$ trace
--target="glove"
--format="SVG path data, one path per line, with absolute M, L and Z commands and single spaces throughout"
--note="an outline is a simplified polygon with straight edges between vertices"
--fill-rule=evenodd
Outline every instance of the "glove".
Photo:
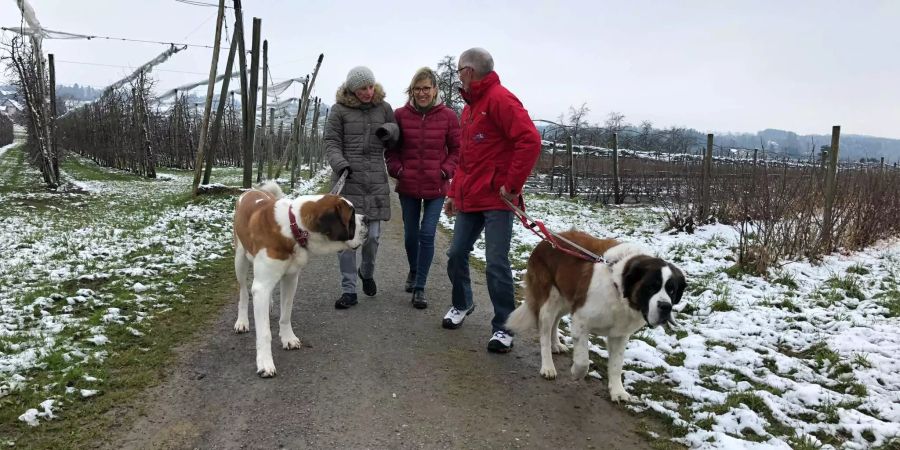
M 392 146 L 397 143 L 400 135 L 400 131 L 397 124 L 388 122 L 378 127 L 375 132 L 375 136 L 387 146 Z
M 352 172 L 351 168 L 348 166 L 341 170 L 341 171 L 338 175 L 338 177 L 342 176 L 345 172 L 348 179 L 349 178 Z
M 387 142 L 389 140 L 390 136 L 390 132 L 386 129 L 383 127 L 379 127 L 375 132 L 376 137 L 383 142 Z

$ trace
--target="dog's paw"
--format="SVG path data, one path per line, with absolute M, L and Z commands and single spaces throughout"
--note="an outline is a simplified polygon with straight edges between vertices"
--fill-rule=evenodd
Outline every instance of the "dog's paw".
M 244 333 L 249 332 L 250 328 L 249 327 L 249 323 L 245 320 L 240 320 L 240 319 L 235 322 L 234 329 L 235 333 Z
M 300 349 L 302 345 L 301 340 L 295 336 L 284 338 L 286 337 L 281 338 L 283 349 L 285 350 Z
M 625 402 L 627 403 L 632 401 L 632 396 L 628 394 L 625 390 L 610 390 L 610 396 L 612 401 L 618 403 Z
M 542 377 L 548 380 L 552 380 L 556 378 L 557 376 L 557 372 L 554 366 L 550 366 L 548 367 L 543 367 L 540 369 L 540 373 Z
M 589 364 L 583 364 L 573 363 L 571 370 L 571 375 L 573 380 L 580 380 L 584 378 L 587 373 L 589 369 Z
M 260 377 L 264 378 L 268 378 L 276 376 L 276 371 L 275 366 L 273 361 L 269 358 L 268 360 L 257 360 L 257 373 Z
M 559 354 L 568 352 L 568 347 L 564 344 L 560 342 L 551 345 L 551 352 L 555 354 Z

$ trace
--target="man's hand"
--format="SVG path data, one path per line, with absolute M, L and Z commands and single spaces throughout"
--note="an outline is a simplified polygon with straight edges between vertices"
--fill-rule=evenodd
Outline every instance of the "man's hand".
M 515 204 L 518 197 L 518 194 L 514 194 L 510 193 L 507 191 L 505 186 L 501 186 L 500 193 L 501 197 L 505 199 L 511 203 Z
M 452 198 L 447 198 L 444 204 L 444 212 L 447 217 L 454 217 L 456 213 L 456 209 Z

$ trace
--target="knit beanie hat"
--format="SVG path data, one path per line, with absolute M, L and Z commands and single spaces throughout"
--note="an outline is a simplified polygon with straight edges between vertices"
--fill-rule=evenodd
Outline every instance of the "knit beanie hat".
M 355 91 L 368 85 L 375 85 L 375 78 L 373 72 L 368 68 L 364 66 L 358 66 L 351 69 L 348 73 L 346 80 L 346 86 L 349 91 Z

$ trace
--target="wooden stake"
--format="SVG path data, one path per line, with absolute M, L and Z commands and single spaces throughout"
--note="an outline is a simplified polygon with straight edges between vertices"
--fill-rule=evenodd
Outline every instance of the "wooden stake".
M 246 129 L 244 150 L 243 167 L 243 188 L 250 188 L 252 184 L 253 151 L 256 125 L 256 106 L 258 82 L 260 47 L 261 19 L 253 17 L 252 34 L 250 81 L 247 94 L 248 102 L 246 109 L 248 114 L 245 120 Z
M 57 181 L 60 179 L 59 168 L 59 155 L 57 134 L 56 119 L 58 113 L 56 100 L 55 81 L 55 63 L 53 54 L 48 54 L 49 74 L 50 108 L 49 120 L 50 132 L 51 168 Z
M 225 76 L 223 79 L 215 118 L 210 135 L 212 140 L 206 160 L 206 166 L 203 177 L 203 184 L 210 184 L 211 170 L 215 160 L 215 156 L 219 146 L 221 125 L 227 101 L 228 88 L 229 88 L 235 55 L 237 50 L 238 35 L 239 31 L 235 29 L 226 63 L 225 72 Z
M 822 243 L 824 252 L 830 253 L 833 247 L 833 238 L 832 234 L 833 228 L 833 206 L 836 189 L 836 175 L 839 150 L 840 132 L 840 125 L 833 126 L 831 148 L 828 155 L 829 161 L 825 176 L 825 201 L 823 213 Z
M 613 169 L 613 182 L 614 204 L 621 204 L 623 200 L 620 191 L 619 164 L 618 141 L 618 133 L 613 133 L 613 153 L 612 157 Z
M 573 142 L 572 135 L 568 135 L 566 143 L 567 149 L 568 162 L 569 166 L 568 183 L 569 197 L 574 198 L 576 194 L 575 191 L 575 170 L 574 163 Z
M 207 95 L 205 103 L 204 114 L 201 126 L 199 143 L 195 161 L 195 174 L 192 189 L 193 195 L 197 195 L 199 184 L 201 177 L 204 152 L 207 144 L 207 133 L 209 125 L 210 112 L 215 83 L 219 53 L 219 44 L 221 37 L 225 6 L 224 4 L 225 0 L 219 0 L 213 52 L 208 83 Z
M 268 45 L 267 40 L 263 40 L 263 74 L 261 110 L 261 123 L 262 137 L 259 141 L 260 143 L 259 147 L 254 150 L 258 156 L 259 161 L 257 171 L 257 183 L 262 182 L 262 174 L 266 153 L 265 151 L 267 140 L 268 131 L 266 126 L 268 72 L 268 57 L 267 59 Z

